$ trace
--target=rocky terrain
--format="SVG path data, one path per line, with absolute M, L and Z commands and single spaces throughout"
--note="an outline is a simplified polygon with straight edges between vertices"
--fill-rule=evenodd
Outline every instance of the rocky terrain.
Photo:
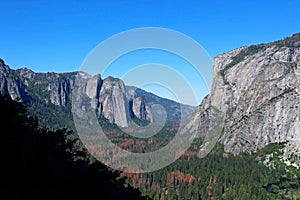
M 162 104 L 167 112 L 167 121 L 176 121 L 180 120 L 181 116 L 188 114 L 196 108 L 186 105 L 182 105 L 173 101 L 159 97 L 153 94 L 137 88 L 125 85 L 123 81 L 117 78 L 109 77 L 102 79 L 100 75 L 92 76 L 84 72 L 58 73 L 36 73 L 26 68 L 15 70 L 10 69 L 9 66 L 5 65 L 4 61 L 0 59 L 0 92 L 9 96 L 13 99 L 19 99 L 29 105 L 43 104 L 47 105 L 52 104 L 54 108 L 61 107 L 66 108 L 70 110 L 72 102 L 72 92 L 76 86 L 81 88 L 80 102 L 84 104 L 89 101 L 91 107 L 96 110 L 99 115 L 107 119 L 110 123 L 114 123 L 121 127 L 128 127 L 130 120 L 135 117 L 141 120 L 153 121 L 151 110 L 151 105 L 156 104 Z M 183 115 L 180 114 L 182 110 Z
M 214 61 L 214 66 L 213 83 L 210 94 L 205 98 L 200 106 L 199 112 L 195 114 L 194 118 L 188 126 L 189 129 L 200 137 L 204 137 L 208 132 L 212 119 L 212 114 L 214 110 L 219 110 L 224 120 L 223 131 L 220 141 L 225 147 L 225 151 L 237 154 L 244 152 L 254 152 L 271 143 L 288 142 L 284 150 L 284 159 L 287 164 L 299 165 L 300 145 L 300 97 L 300 34 L 296 34 L 291 37 L 273 43 L 242 47 L 216 57 Z

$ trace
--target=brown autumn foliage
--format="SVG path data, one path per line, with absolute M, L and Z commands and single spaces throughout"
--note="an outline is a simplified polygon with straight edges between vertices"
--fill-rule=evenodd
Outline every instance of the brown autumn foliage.
M 171 173 L 167 176 L 167 185 L 171 187 L 175 186 L 182 182 L 183 182 L 187 185 L 192 185 L 194 183 L 195 179 L 195 177 L 190 174 L 185 174 L 179 171 L 175 171 Z
M 188 152 L 184 152 L 181 156 L 181 157 L 186 158 L 189 160 L 189 159 L 194 158 L 198 156 L 198 152 L 192 152 L 186 151 Z
M 124 149 L 126 149 L 134 145 L 134 140 L 130 139 L 128 140 L 127 140 L 119 144 L 119 148 L 120 147 Z
M 223 157 L 225 158 L 229 158 L 229 153 L 223 153 Z

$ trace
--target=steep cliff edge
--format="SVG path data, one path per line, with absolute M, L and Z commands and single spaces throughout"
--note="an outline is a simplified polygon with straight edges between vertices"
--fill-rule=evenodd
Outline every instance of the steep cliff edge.
M 84 72 L 58 73 L 36 73 L 26 68 L 15 70 L 10 69 L 7 65 L 5 65 L 3 60 L 0 61 L 0 92 L 9 96 L 13 99 L 19 98 L 22 101 L 30 105 L 45 103 L 60 107 L 71 107 L 71 96 L 75 86 L 82 88 L 82 94 L 78 97 L 83 98 L 81 102 L 86 101 L 90 101 L 90 106 L 99 112 L 97 113 L 108 119 L 110 123 L 114 123 L 122 127 L 128 127 L 129 117 L 128 103 L 126 96 L 125 86 L 122 80 L 110 77 L 102 80 L 100 75 L 92 76 Z
M 12 73 L 10 68 L 6 65 L 2 59 L 0 59 L 0 93 L 5 94 L 6 94 L 12 98 L 14 100 L 18 98 L 22 101 L 28 100 L 28 96 L 26 94 L 25 90 L 25 86 L 21 79 L 17 76 L 16 76 Z
M 196 113 L 193 120 L 189 125 L 190 129 L 200 136 L 207 134 L 210 121 L 209 118 L 212 108 L 220 110 L 224 118 L 224 131 L 219 141 L 224 144 L 226 151 L 236 154 L 243 152 L 253 152 L 271 143 L 284 142 L 289 142 L 286 148 L 285 157 L 300 155 L 300 91 L 300 34 L 296 34 L 291 37 L 274 43 L 257 45 L 240 48 L 224 54 L 215 57 L 214 68 L 213 83 L 210 94 L 203 102 L 200 107 L 200 112 Z
M 72 93 L 75 87 L 80 88 L 81 95 L 78 95 L 78 109 L 76 111 L 80 112 L 80 107 L 88 102 L 90 107 L 96 110 L 98 114 L 107 119 L 110 123 L 114 123 L 122 127 L 128 127 L 132 117 L 135 117 L 141 120 L 153 121 L 151 110 L 151 105 L 158 103 L 169 106 L 166 110 L 169 116 L 168 120 L 173 121 L 180 120 L 181 114 L 186 115 L 195 108 L 191 106 L 183 105 L 180 111 L 181 104 L 170 100 L 164 99 L 140 89 L 125 85 L 123 81 L 117 78 L 109 77 L 102 79 L 99 74 L 92 76 L 84 72 L 56 73 L 52 72 L 44 73 L 36 73 L 29 69 L 25 68 L 14 70 L 10 69 L 0 58 L 0 93 L 8 95 L 13 99 L 19 98 L 22 101 L 33 107 L 32 111 L 35 113 L 39 112 L 38 108 L 45 107 L 49 107 L 47 115 L 52 112 L 52 118 L 47 125 L 50 123 L 59 123 L 55 128 L 63 128 L 59 118 L 58 113 L 67 112 L 68 114 L 63 116 L 63 118 L 69 117 L 68 121 L 72 121 L 71 107 L 72 101 Z M 38 117 L 43 117 L 44 113 L 39 113 Z M 46 118 L 44 121 L 50 120 Z

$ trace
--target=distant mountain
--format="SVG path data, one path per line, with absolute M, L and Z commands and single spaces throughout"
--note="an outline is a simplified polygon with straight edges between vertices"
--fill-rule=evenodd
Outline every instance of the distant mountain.
M 181 117 L 187 115 L 196 108 L 194 107 L 180 104 L 174 101 L 162 98 L 153 94 L 140 89 L 125 85 L 123 81 L 117 78 L 109 77 L 102 79 L 100 75 L 92 76 L 84 72 L 58 73 L 36 73 L 29 69 L 25 68 L 14 70 L 10 69 L 0 58 L 0 93 L 8 95 L 13 99 L 19 99 L 29 105 L 29 109 L 32 114 L 40 118 L 43 125 L 50 126 L 56 128 L 67 127 L 75 128 L 72 119 L 71 107 L 72 101 L 72 93 L 75 87 L 81 87 L 80 103 L 84 104 L 89 101 L 91 107 L 96 110 L 99 115 L 107 119 L 110 123 L 114 123 L 121 127 L 127 127 L 132 119 L 136 118 L 142 120 L 153 121 L 151 105 L 156 104 L 160 104 L 166 109 L 167 117 L 167 121 L 173 122 L 179 121 Z
M 167 114 L 167 120 L 177 122 L 175 121 L 180 121 L 182 116 L 185 117 L 196 111 L 196 107 L 191 106 L 189 105 L 181 104 L 165 98 L 160 97 L 154 94 L 133 86 L 126 86 L 126 95 L 128 99 L 134 99 L 141 98 L 145 100 L 149 106 L 150 106 L 154 104 L 158 104 L 160 105 L 166 110 Z
M 299 33 L 285 39 L 272 43 L 241 47 L 230 52 L 217 56 L 214 61 L 214 68 L 213 83 L 211 92 L 203 101 L 199 108 L 200 111 L 195 114 L 194 119 L 187 125 L 188 129 L 196 134 L 200 137 L 207 135 L 210 126 L 213 121 L 212 119 L 217 110 L 224 119 L 223 131 L 220 142 L 224 144 L 226 151 L 236 154 L 243 152 L 254 152 L 262 148 L 271 143 L 287 142 L 284 152 L 283 160 L 288 164 L 300 167 L 300 56 L 300 33 Z

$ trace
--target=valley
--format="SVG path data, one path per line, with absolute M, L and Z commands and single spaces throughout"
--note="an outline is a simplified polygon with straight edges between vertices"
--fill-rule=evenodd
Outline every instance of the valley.
M 300 33 L 276 42 L 242 47 L 216 57 L 214 64 L 214 72 L 212 90 L 197 108 L 166 99 L 132 86 L 126 86 L 123 81 L 117 78 L 109 77 L 102 79 L 100 74 L 92 76 L 84 72 L 56 73 L 36 73 L 26 68 L 13 70 L 0 59 L 0 93 L 8 97 L 2 97 L 2 109 L 10 100 L 26 106 L 26 115 L 36 118 L 35 131 L 41 129 L 49 131 L 66 130 L 72 131 L 64 140 L 78 141 L 71 147 L 79 151 L 79 155 L 74 155 L 70 162 L 82 159 L 86 162 L 78 168 L 88 170 L 89 166 L 102 165 L 95 157 L 105 157 L 110 153 L 97 150 L 98 140 L 103 140 L 95 133 L 86 133 L 88 146 L 79 140 L 78 126 L 73 123 L 74 115 L 79 116 L 83 122 L 92 120 L 85 117 L 85 111 L 90 109 L 96 113 L 97 121 L 105 134 L 114 144 L 128 152 L 143 153 L 155 151 L 166 145 L 178 134 L 191 134 L 192 143 L 186 152 L 174 152 L 182 155 L 178 160 L 163 169 L 146 173 L 131 173 L 119 171 L 116 176 L 112 175 L 111 180 L 122 180 L 121 185 L 137 192 L 139 198 L 158 199 L 162 200 L 169 199 L 300 199 L 300 114 L 299 110 L 300 102 Z M 132 123 L 144 128 L 153 123 L 153 130 L 158 127 L 157 114 L 166 112 L 166 120 L 158 133 L 150 138 L 136 138 L 126 133 L 144 134 L 145 130 L 132 128 Z M 121 162 L 124 156 L 117 153 L 111 158 L 111 162 Z M 160 103 L 164 109 L 153 112 L 151 108 Z M 199 159 L 199 154 L 204 148 L 206 155 Z M 114 174 L 112 169 L 107 169 L 108 174 Z M 221 129 L 214 128 L 221 125 Z M 20 134 L 20 138 L 27 137 Z

